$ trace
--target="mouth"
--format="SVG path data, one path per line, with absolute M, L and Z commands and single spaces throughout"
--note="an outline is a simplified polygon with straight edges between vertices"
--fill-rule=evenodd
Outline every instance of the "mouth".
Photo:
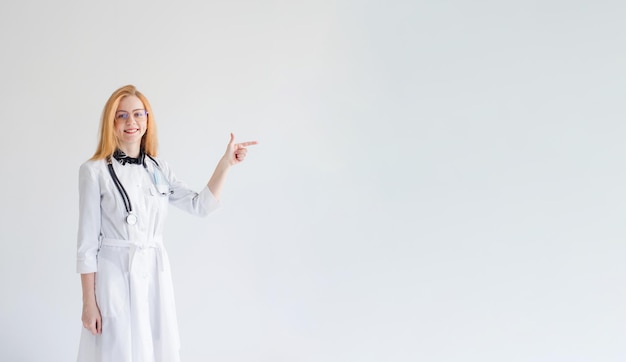
M 134 134 L 139 132 L 139 129 L 137 128 L 133 128 L 131 129 L 126 129 L 125 128 L 124 133 L 129 134 Z

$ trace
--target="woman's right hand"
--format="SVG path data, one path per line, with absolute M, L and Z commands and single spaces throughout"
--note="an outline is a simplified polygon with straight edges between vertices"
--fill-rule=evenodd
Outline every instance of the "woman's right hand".
M 83 303 L 82 319 L 83 327 L 90 331 L 94 335 L 101 334 L 102 330 L 102 318 L 99 309 L 95 300 L 93 301 Z

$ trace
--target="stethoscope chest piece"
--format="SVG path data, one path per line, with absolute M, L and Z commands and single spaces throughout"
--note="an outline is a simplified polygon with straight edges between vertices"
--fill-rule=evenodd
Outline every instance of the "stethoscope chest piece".
M 138 220 L 136 215 L 132 213 L 129 213 L 126 218 L 126 220 L 127 224 L 131 225 L 135 225 L 136 224 Z

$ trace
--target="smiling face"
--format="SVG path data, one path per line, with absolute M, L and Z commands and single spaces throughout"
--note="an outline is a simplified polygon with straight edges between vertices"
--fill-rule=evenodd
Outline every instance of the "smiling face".
M 132 94 L 121 99 L 116 111 L 114 124 L 115 134 L 119 141 L 120 146 L 125 152 L 127 151 L 138 150 L 141 144 L 141 140 L 147 129 L 147 116 L 144 105 L 140 99 Z

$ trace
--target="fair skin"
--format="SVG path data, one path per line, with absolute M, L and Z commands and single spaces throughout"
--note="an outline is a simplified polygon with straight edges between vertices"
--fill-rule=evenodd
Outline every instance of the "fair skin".
M 147 120 L 134 117 L 144 111 L 144 106 L 140 99 L 134 96 L 126 96 L 120 102 L 116 114 L 129 114 L 126 120 L 116 117 L 114 131 L 119 141 L 120 149 L 130 157 L 138 157 L 141 145 L 141 140 L 147 129 Z M 231 132 L 226 151 L 218 163 L 207 185 L 215 198 L 219 200 L 227 174 L 231 167 L 244 161 L 248 146 L 256 145 L 257 141 L 252 141 L 240 143 L 234 143 L 234 136 Z M 82 321 L 84 327 L 94 335 L 102 333 L 102 320 L 95 296 L 95 273 L 81 274 L 83 302 Z

